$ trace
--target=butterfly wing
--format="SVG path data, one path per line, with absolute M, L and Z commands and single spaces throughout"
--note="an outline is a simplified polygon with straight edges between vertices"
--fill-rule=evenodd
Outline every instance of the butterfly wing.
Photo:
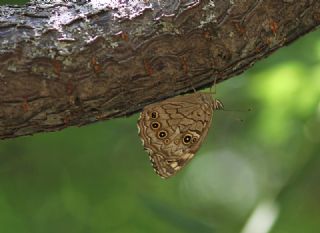
M 190 95 L 179 96 L 145 107 L 140 116 L 138 123 L 139 135 L 146 150 L 149 154 L 149 157 L 153 167 L 157 174 L 164 178 L 167 178 L 173 175 L 187 164 L 198 150 L 207 134 L 211 124 L 213 109 L 213 101 L 211 94 L 203 93 L 188 94 Z

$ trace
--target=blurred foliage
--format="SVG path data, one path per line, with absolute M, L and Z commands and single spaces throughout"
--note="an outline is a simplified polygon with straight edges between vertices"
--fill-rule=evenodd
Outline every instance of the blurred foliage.
M 156 233 L 214 232 L 223 233 L 262 233 L 266 232 L 277 233 L 313 233 L 320 232 L 320 156 L 320 78 L 320 32 L 316 31 L 302 38 L 293 44 L 278 51 L 268 58 L 257 63 L 254 67 L 238 77 L 233 78 L 218 85 L 217 94 L 223 101 L 227 109 L 235 111 L 220 111 L 215 113 L 212 128 L 203 146 L 190 164 L 176 176 L 168 180 L 163 180 L 154 174 L 138 137 L 136 127 L 137 115 L 124 119 L 116 119 L 80 128 L 70 128 L 59 132 L 43 134 L 2 141 L 0 143 L 0 232 L 12 233 L 54 233 L 58 232 L 133 233 L 149 232 Z
M 11 4 L 9 5 L 14 5 L 14 4 L 18 5 L 22 5 L 27 3 L 30 1 L 24 0 L 0 0 L 0 5 Z

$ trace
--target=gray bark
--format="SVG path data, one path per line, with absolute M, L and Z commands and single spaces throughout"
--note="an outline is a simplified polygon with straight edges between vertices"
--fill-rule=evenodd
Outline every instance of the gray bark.
M 165 1 L 147 0 L 144 1 L 105 1 L 101 4 L 96 1 L 58 1 L 47 3 L 53 1 L 36 1 L 24 6 L 0 6 L 0 138 L 7 138 L 47 131 L 59 130 L 74 125 L 82 125 L 110 118 L 126 116 L 141 110 L 146 105 L 173 96 L 210 86 L 216 81 L 220 82 L 243 72 L 258 60 L 316 28 L 320 22 L 320 1 L 314 0 L 244 0 L 169 0 Z

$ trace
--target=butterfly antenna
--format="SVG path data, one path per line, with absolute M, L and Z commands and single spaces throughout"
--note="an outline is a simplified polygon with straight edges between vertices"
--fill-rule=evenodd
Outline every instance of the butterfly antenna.
M 237 110 L 231 109 L 227 109 L 223 108 L 222 110 L 228 112 L 248 112 L 252 111 L 252 108 L 249 108 L 245 110 L 235 109 Z
M 252 111 L 252 108 L 249 108 L 245 110 L 241 110 L 239 109 L 237 110 L 225 109 L 226 108 L 222 109 L 223 111 L 228 112 L 234 113 L 232 114 L 233 116 L 235 112 L 239 112 L 243 113 Z M 242 123 L 246 121 L 238 117 L 236 117 L 234 118 Z

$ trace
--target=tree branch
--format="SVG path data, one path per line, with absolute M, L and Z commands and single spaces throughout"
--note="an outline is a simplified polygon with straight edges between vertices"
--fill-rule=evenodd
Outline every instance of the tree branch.
M 7 138 L 47 131 L 59 130 L 74 125 L 82 125 L 105 119 L 129 115 L 142 109 L 145 105 L 173 96 L 212 85 L 214 81 L 220 82 L 241 73 L 260 59 L 317 27 L 320 22 L 320 1 L 312 0 L 291 1 L 287 0 L 250 0 L 246 1 L 206 0 L 170 0 L 166 1 L 147 0 L 141 1 L 80 1 L 67 2 L 59 1 L 49 4 L 44 1 L 35 1 L 25 6 L 0 6 L 0 138 Z

